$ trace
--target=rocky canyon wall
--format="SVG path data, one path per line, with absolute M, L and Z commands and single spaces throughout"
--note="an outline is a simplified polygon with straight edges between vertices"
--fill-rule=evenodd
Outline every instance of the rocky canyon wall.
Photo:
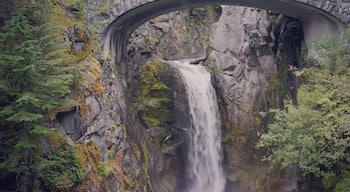
M 70 136 L 72 143 L 81 143 L 96 146 L 101 160 L 108 169 L 103 181 L 93 181 L 89 189 L 100 191 L 179 191 L 181 187 L 181 179 L 184 174 L 183 163 L 185 152 L 186 129 L 189 123 L 187 102 L 184 86 L 175 70 L 161 62 L 158 58 L 169 60 L 188 58 L 200 58 L 213 75 L 213 83 L 216 87 L 221 113 L 227 182 L 226 191 L 261 191 L 281 187 L 286 191 L 297 188 L 295 180 L 286 180 L 279 173 L 269 174 L 266 165 L 260 162 L 264 152 L 255 149 L 255 144 L 266 120 L 260 117 L 258 113 L 272 107 L 281 107 L 283 96 L 293 96 L 296 84 L 289 70 L 290 66 L 301 67 L 299 60 L 301 42 L 303 38 L 300 24 L 295 20 L 262 10 L 240 7 L 226 6 L 216 7 L 196 8 L 174 12 L 155 18 L 138 28 L 131 36 L 128 48 L 129 62 L 112 64 L 108 55 L 96 55 L 98 61 L 92 58 L 81 63 L 91 72 L 85 74 L 86 80 L 86 89 L 90 90 L 84 97 L 81 105 L 68 112 L 63 112 L 58 115 L 61 133 Z M 280 187 L 281 182 L 287 183 Z
M 142 26 L 131 37 L 129 47 L 131 62 L 126 66 L 131 90 L 134 94 L 127 98 L 137 98 L 142 87 L 136 83 L 145 61 L 153 56 L 166 59 L 200 58 L 213 74 L 213 82 L 216 86 L 221 108 L 221 116 L 223 124 L 223 141 L 225 152 L 225 161 L 228 183 L 226 187 L 227 191 L 260 191 L 279 188 L 289 192 L 299 187 L 297 177 L 290 179 L 283 178 L 284 173 L 270 173 L 266 164 L 261 162 L 264 152 L 256 149 L 255 144 L 260 135 L 264 130 L 264 125 L 269 119 L 262 118 L 258 113 L 271 108 L 283 107 L 283 98 L 288 97 L 294 98 L 298 82 L 291 69 L 302 67 L 301 50 L 303 35 L 301 25 L 297 20 L 263 10 L 230 6 L 191 9 L 183 12 L 175 12 L 154 19 Z M 183 162 L 183 156 L 185 152 L 183 141 L 186 137 L 186 133 L 173 129 L 177 127 L 186 128 L 186 123 L 178 126 L 177 122 L 169 121 L 166 127 L 168 133 L 175 138 L 172 150 L 174 151 L 172 158 L 163 153 L 164 149 L 154 148 L 151 137 L 140 136 L 147 144 L 147 148 L 154 152 L 147 152 L 149 159 L 158 159 L 149 164 L 147 169 L 153 178 L 153 185 L 160 191 L 176 190 L 181 179 L 181 165 L 177 162 Z M 184 98 L 184 91 L 179 78 L 167 69 L 161 73 L 171 77 L 166 84 L 174 88 L 170 98 L 174 99 L 174 93 Z M 186 111 L 186 98 L 179 101 L 172 100 L 173 108 L 169 109 L 174 115 L 171 119 L 179 119 L 178 115 L 183 114 L 179 122 L 187 122 Z M 163 139 L 168 136 L 153 130 L 153 135 L 162 136 L 157 139 Z M 148 131 L 153 126 L 143 125 Z M 141 107 L 135 107 L 130 111 L 134 111 Z M 159 167 L 159 161 L 168 163 L 161 163 L 162 167 Z M 138 116 L 140 120 L 142 125 L 142 117 Z M 177 83 L 171 85 L 169 81 Z M 137 130 L 142 130 L 141 125 Z M 132 127 L 135 122 L 131 122 Z M 141 139 L 136 139 L 136 143 Z M 166 187 L 161 185 L 166 183 Z
M 211 38 L 209 55 L 206 63 L 215 75 L 217 89 L 221 107 L 221 116 L 223 123 L 223 140 L 227 169 L 228 191 L 261 191 L 270 190 L 278 185 L 280 181 L 285 180 L 279 175 L 271 175 L 268 171 L 266 166 L 260 161 L 263 157 L 263 152 L 256 149 L 255 144 L 260 135 L 264 130 L 264 124 L 267 119 L 262 118 L 258 113 L 271 108 L 277 108 L 283 106 L 283 97 L 294 97 L 296 87 L 295 80 L 289 68 L 293 67 L 300 68 L 300 49 L 303 39 L 303 33 L 300 23 L 294 19 L 262 10 L 241 7 L 223 6 L 222 14 L 219 20 L 213 27 L 214 32 Z M 298 188 L 296 181 L 287 180 L 282 191 L 290 191 Z

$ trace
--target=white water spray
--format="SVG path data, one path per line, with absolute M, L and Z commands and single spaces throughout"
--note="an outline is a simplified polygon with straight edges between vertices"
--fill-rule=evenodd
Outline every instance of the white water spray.
M 191 65 L 187 62 L 183 61 L 173 61 L 169 64 L 179 69 L 186 87 L 189 103 L 191 122 L 190 130 L 191 130 L 189 151 L 188 156 L 189 157 L 188 176 L 190 185 L 188 191 L 193 192 L 223 192 L 225 187 L 225 178 L 222 167 L 221 131 L 221 125 L 216 96 L 215 91 L 211 84 L 211 75 L 202 65 Z

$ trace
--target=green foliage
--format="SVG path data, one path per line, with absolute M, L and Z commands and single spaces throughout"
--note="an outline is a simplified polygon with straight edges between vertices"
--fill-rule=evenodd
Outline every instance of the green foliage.
M 56 132 L 43 126 L 41 126 L 50 113 L 55 111 L 60 107 L 65 106 L 71 102 L 64 98 L 70 91 L 70 87 L 73 77 L 71 65 L 68 64 L 66 56 L 69 51 L 69 46 L 64 40 L 63 35 L 59 31 L 59 26 L 54 25 L 47 23 L 50 16 L 49 10 L 53 6 L 51 1 L 39 0 L 34 2 L 30 1 L 18 1 L 14 2 L 13 14 L 0 29 L 0 120 L 1 134 L 3 135 L 0 145 L 5 147 L 4 154 L 4 160 L 0 165 L 1 168 L 9 172 L 14 172 L 20 175 L 24 175 L 32 181 L 26 188 L 32 190 L 37 190 L 36 182 L 40 170 L 39 166 L 42 160 L 41 149 L 42 141 L 52 137 Z
M 322 59 L 320 63 L 321 64 L 321 68 L 327 70 L 328 72 L 335 73 L 342 73 L 346 68 L 350 67 L 350 30 L 347 30 L 341 37 L 334 35 L 324 39 L 323 41 L 317 42 L 313 45 L 318 51 L 318 55 L 319 53 L 322 58 Z
M 350 188 L 350 173 L 348 169 L 344 169 L 340 168 L 341 172 L 339 175 L 337 175 L 330 177 L 326 177 L 322 179 L 322 182 L 325 189 L 329 189 L 334 188 L 334 192 L 348 192 Z M 349 168 L 348 166 L 347 168 Z
M 46 185 L 55 191 L 70 191 L 75 184 L 83 178 L 85 174 L 85 170 L 79 163 L 76 158 L 76 153 L 73 147 L 69 147 L 68 149 L 58 150 L 51 154 L 41 163 L 42 177 L 45 181 Z
M 288 103 L 286 110 L 274 110 L 275 114 L 275 122 L 269 126 L 269 130 L 267 134 L 262 135 L 258 145 L 260 147 L 266 147 L 271 149 L 272 154 L 267 157 L 273 167 L 279 167 L 284 168 L 291 164 L 296 164 L 304 174 L 309 174 L 311 173 L 317 176 L 329 176 L 335 171 L 334 167 L 341 163 L 348 154 L 347 150 L 350 146 L 350 137 L 349 139 L 350 130 L 345 126 L 340 123 L 335 123 L 326 119 L 322 112 L 311 109 L 305 106 L 299 106 L 298 108 Z M 349 115 L 342 117 L 343 120 L 349 121 Z
M 1 96 L 7 102 L 0 106 L 0 114 L 6 114 L 8 121 L 21 122 L 25 121 L 38 122 L 42 119 L 42 114 L 46 111 L 67 104 L 67 100 L 61 97 L 70 92 L 69 87 L 74 76 L 70 72 L 72 68 L 66 65 L 62 53 L 68 51 L 68 47 L 61 38 L 53 36 L 56 27 L 43 24 L 42 25 L 32 24 L 30 20 L 35 18 L 28 18 L 22 13 L 17 13 L 19 14 L 7 22 L 3 29 L 5 33 L 0 34 L 0 68 L 2 89 Z M 32 4 L 29 8 L 33 8 Z
M 346 178 L 345 178 L 336 185 L 336 187 L 334 191 L 337 192 L 348 192 L 350 188 L 350 177 Z
M 350 91 L 349 46 L 350 45 L 348 30 L 344 37 L 340 38 L 331 37 L 317 44 L 319 52 L 322 57 L 321 63 L 304 70 L 304 83 L 300 88 L 297 96 L 298 102 L 298 106 L 292 105 L 290 101 L 287 101 L 283 110 L 270 110 L 274 114 L 275 121 L 269 125 L 267 133 L 262 135 L 257 146 L 268 148 L 271 154 L 265 158 L 270 162 L 272 167 L 277 167 L 284 168 L 292 164 L 296 164 L 304 175 L 311 174 L 328 178 L 342 172 L 341 167 L 348 167 L 347 159 L 350 155 L 349 151 L 350 145 Z M 344 189 L 349 189 L 349 181 L 345 178 L 337 184 L 336 190 L 341 191 Z

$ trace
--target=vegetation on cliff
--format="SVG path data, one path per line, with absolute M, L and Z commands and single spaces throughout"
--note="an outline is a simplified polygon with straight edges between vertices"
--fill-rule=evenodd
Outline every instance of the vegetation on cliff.
M 73 147 L 49 125 L 49 119 L 54 119 L 56 112 L 72 107 L 72 102 L 67 97 L 77 98 L 69 94 L 71 89 L 85 87 L 90 94 L 96 93 L 101 96 L 104 89 L 101 84 L 99 63 L 91 56 L 93 45 L 86 37 L 87 30 L 83 30 L 85 22 L 78 23 L 71 20 L 71 13 L 76 17 L 84 17 L 80 11 L 82 7 L 81 3 L 88 0 L 1 0 L 0 6 L 0 188 L 8 184 L 4 190 L 33 191 L 89 191 L 108 190 L 107 178 L 118 180 L 121 191 L 146 191 L 146 179 L 140 182 L 140 178 L 130 178 L 123 169 L 120 162 L 124 155 L 123 149 L 115 153 L 105 163 L 101 160 L 99 148 L 93 143 L 83 144 Z M 285 167 L 291 164 L 297 165 L 304 175 L 312 175 L 324 177 L 323 183 L 325 188 L 333 188 L 338 192 L 347 191 L 350 187 L 349 149 L 350 145 L 350 92 L 349 50 L 350 38 L 350 31 L 341 39 L 333 37 L 317 45 L 323 60 L 319 63 L 311 63 L 309 68 L 302 71 L 304 84 L 298 92 L 298 105 L 296 106 L 287 101 L 284 109 L 273 111 L 276 120 L 269 128 L 269 132 L 262 136 L 258 146 L 269 148 L 271 155 L 266 158 L 276 167 Z M 156 129 L 164 135 L 150 138 L 159 147 L 163 147 L 163 138 L 171 133 L 163 126 L 171 121 L 171 103 L 169 89 L 162 75 L 162 64 L 157 61 L 145 66 L 140 75 L 141 93 L 138 100 L 145 108 L 142 115 L 145 125 Z M 82 49 L 71 50 L 71 45 L 67 44 L 69 36 L 67 28 L 75 30 L 74 34 L 84 45 Z M 197 16 L 204 18 L 206 10 L 201 8 L 190 9 L 189 24 Z M 144 169 L 146 170 L 151 160 L 151 156 L 147 150 L 146 142 L 142 139 L 141 146 L 145 158 Z M 90 107 L 84 105 L 85 95 L 78 93 L 79 107 L 82 113 Z M 79 75 L 75 73 L 78 66 L 87 78 L 77 80 Z M 136 158 L 141 162 L 141 152 L 135 149 Z M 135 175 L 142 175 L 140 170 L 134 169 Z M 80 86 L 76 84 L 79 80 Z
M 170 89 L 167 85 L 166 79 L 164 71 L 164 64 L 156 59 L 152 59 L 147 65 L 145 65 L 140 73 L 140 78 L 141 94 L 138 98 L 138 100 L 145 108 L 142 115 L 142 118 L 149 128 L 154 128 L 161 132 L 162 135 L 165 136 L 170 134 L 168 129 L 163 126 L 170 123 L 171 118 L 170 118 L 172 106 L 170 91 Z M 161 148 L 162 145 L 162 138 L 154 137 L 152 139 L 154 144 Z
M 296 165 L 304 176 L 311 176 L 322 177 L 324 188 L 328 189 L 334 187 L 336 192 L 340 192 L 347 191 L 350 187 L 350 183 L 348 178 L 350 171 L 349 163 L 350 135 L 350 96 L 349 92 L 350 88 L 350 47 L 350 31 L 348 30 L 341 38 L 333 36 L 315 44 L 316 49 L 321 58 L 319 62 L 313 61 L 307 68 L 302 71 L 298 71 L 299 74 L 303 74 L 303 84 L 298 91 L 297 98 L 297 105 L 293 105 L 291 101 L 287 100 L 283 109 L 270 111 L 274 116 L 275 121 L 269 125 L 267 133 L 262 135 L 260 140 L 257 146 L 269 149 L 270 153 L 266 158 L 271 164 L 272 167 L 276 167 L 285 168 L 290 165 Z
M 51 11 L 55 9 L 54 1 L 40 0 L 35 1 L 17 0 L 15 1 L 3 1 L 0 30 L 0 150 L 0 170 L 1 184 L 3 189 L 23 191 L 36 191 L 43 188 L 64 191 L 70 190 L 76 182 L 84 176 L 84 168 L 77 163 L 74 147 L 68 146 L 65 139 L 61 138 L 55 129 L 46 126 L 49 119 L 56 113 L 73 102 L 67 98 L 76 75 L 75 71 L 74 58 L 70 52 L 70 45 L 65 41 L 62 26 L 52 23 L 53 15 Z

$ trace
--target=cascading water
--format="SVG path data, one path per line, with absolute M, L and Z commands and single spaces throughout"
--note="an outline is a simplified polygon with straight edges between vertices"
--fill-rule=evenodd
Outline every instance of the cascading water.
M 180 70 L 183 80 L 185 84 L 189 102 L 191 120 L 190 135 L 188 158 L 189 162 L 188 163 L 187 178 L 189 179 L 186 191 L 193 192 L 223 192 L 225 187 L 225 178 L 222 167 L 221 131 L 221 125 L 215 91 L 211 84 L 211 75 L 202 65 L 190 65 L 189 62 L 183 61 L 171 61 L 170 64 Z

